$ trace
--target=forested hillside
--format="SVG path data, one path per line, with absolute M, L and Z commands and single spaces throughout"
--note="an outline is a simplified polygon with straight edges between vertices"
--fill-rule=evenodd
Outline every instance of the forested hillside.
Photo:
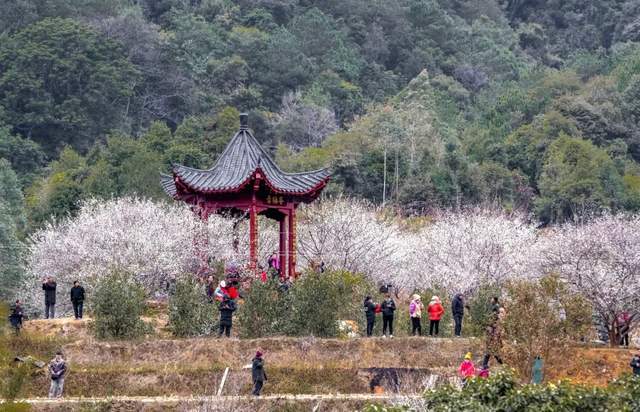
M 74 213 L 83 198 L 135 195 L 164 199 L 157 176 L 174 162 L 202 168 L 210 166 L 237 128 L 239 111 L 249 111 L 251 128 L 284 169 L 292 171 L 331 165 L 334 175 L 327 193 L 343 193 L 392 206 L 404 214 L 426 213 L 432 210 L 487 202 L 530 213 L 542 223 L 555 223 L 608 211 L 640 209 L 640 49 L 640 1 L 517 0 L 240 0 L 20 0 L 0 2 L 0 159 L 0 239 L 5 250 L 48 220 Z

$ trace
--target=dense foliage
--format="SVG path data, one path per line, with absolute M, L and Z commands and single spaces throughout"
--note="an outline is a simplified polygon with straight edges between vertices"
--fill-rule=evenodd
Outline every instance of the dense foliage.
M 186 337 L 206 335 L 212 333 L 217 325 L 217 306 L 208 301 L 204 292 L 205 286 L 192 277 L 185 277 L 178 280 L 175 286 L 175 290 L 169 302 L 169 321 L 168 326 L 174 335 L 180 337 Z
M 149 328 L 141 319 L 146 304 L 144 289 L 128 273 L 114 271 L 113 273 L 100 279 L 96 287 L 91 306 L 94 318 L 93 329 L 96 336 L 101 339 L 129 339 L 139 337 L 148 332 Z
M 612 382 L 605 388 L 584 386 L 566 381 L 544 385 L 519 385 L 513 375 L 507 372 L 500 372 L 487 379 L 473 379 L 461 390 L 450 387 L 443 387 L 426 393 L 424 399 L 408 401 L 404 405 L 387 407 L 383 406 L 370 406 L 364 410 L 372 412 L 431 411 L 435 412 L 456 411 L 482 412 L 528 410 L 573 412 L 592 411 L 636 411 L 639 407 L 640 381 L 637 377 L 627 376 Z
M 575 2 L 482 0 L 471 3 L 433 0 L 368 1 L 360 0 L 312 2 L 297 1 L 112 1 L 57 0 L 7 2 L 0 7 L 0 156 L 10 162 L 26 195 L 30 231 L 78 209 L 78 200 L 91 196 L 110 197 L 131 194 L 162 198 L 156 175 L 174 162 L 205 168 L 213 162 L 237 126 L 237 111 L 251 111 L 250 121 L 263 145 L 288 169 L 299 170 L 328 164 L 335 170 L 330 191 L 360 196 L 379 204 L 392 204 L 405 213 L 420 213 L 437 208 L 484 202 L 535 213 L 544 224 L 612 210 L 637 210 L 640 206 L 640 113 L 636 103 L 640 87 L 640 31 L 634 17 L 639 7 L 632 1 Z
M 258 337 L 280 335 L 299 336 L 336 337 L 339 331 L 338 327 L 341 320 L 359 320 L 362 316 L 361 300 L 364 295 L 371 293 L 374 287 L 361 276 L 342 271 L 318 272 L 308 271 L 297 281 L 287 289 L 282 287 L 275 279 L 264 283 L 254 281 L 238 314 L 240 322 L 240 335 L 244 337 Z

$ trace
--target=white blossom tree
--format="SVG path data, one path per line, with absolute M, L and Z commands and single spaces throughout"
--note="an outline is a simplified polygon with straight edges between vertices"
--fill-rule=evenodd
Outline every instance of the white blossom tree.
M 397 225 L 382 216 L 380 211 L 365 202 L 340 198 L 329 201 L 321 201 L 303 208 L 299 216 L 298 237 L 298 254 L 306 264 L 323 262 L 328 269 L 340 269 L 364 274 L 377 281 L 388 281 L 394 279 L 403 251 L 401 247 L 401 235 Z
M 592 303 L 593 307 L 607 328 L 611 345 L 616 344 L 616 319 L 621 313 L 628 312 L 633 320 L 631 327 L 636 326 L 640 320 L 640 216 L 609 215 L 596 218 L 585 224 L 569 224 L 552 229 L 546 236 L 540 247 L 544 267 L 547 272 L 557 273 L 577 291 L 584 295 Z
M 216 251 L 216 258 L 227 259 L 232 258 L 233 220 L 213 215 L 205 226 L 186 205 L 157 203 L 147 200 L 124 198 L 115 200 L 104 201 L 92 200 L 85 203 L 76 217 L 54 224 L 50 224 L 33 235 L 30 240 L 28 264 L 29 277 L 23 290 L 28 294 L 27 302 L 35 306 L 41 299 L 40 281 L 46 276 L 53 276 L 58 284 L 59 300 L 63 310 L 69 310 L 69 302 L 64 297 L 75 279 L 80 280 L 90 294 L 98 278 L 114 270 L 126 271 L 135 274 L 136 278 L 150 294 L 163 290 L 169 281 L 182 274 L 195 273 L 201 263 L 199 252 L 201 235 L 208 238 L 208 249 Z
M 477 208 L 459 212 L 443 212 L 433 217 L 433 222 L 420 230 L 410 242 L 412 244 L 409 270 L 401 272 L 403 282 L 415 288 L 438 285 L 451 293 L 469 293 L 482 283 L 492 283 L 500 285 L 510 278 L 535 276 L 539 274 L 532 251 L 536 240 L 535 228 L 517 215 L 508 215 L 501 211 Z
M 334 133 L 339 129 L 335 114 L 332 110 L 304 100 L 301 92 L 298 91 L 285 94 L 282 100 L 282 107 L 279 113 L 274 116 L 272 123 L 278 134 L 282 136 L 283 141 L 295 150 L 299 150 L 309 146 L 319 146 L 330 135 Z

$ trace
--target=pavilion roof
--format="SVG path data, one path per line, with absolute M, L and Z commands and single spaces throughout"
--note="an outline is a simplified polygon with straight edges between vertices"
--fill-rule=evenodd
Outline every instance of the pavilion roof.
M 275 192 L 286 194 L 305 194 L 313 192 L 325 186 L 330 175 L 329 169 L 323 169 L 300 173 L 287 173 L 282 171 L 261 146 L 248 129 L 246 122 L 246 115 L 242 114 L 240 130 L 233 137 L 212 168 L 204 170 L 178 165 L 172 165 L 172 175 L 161 175 L 161 185 L 168 195 L 175 197 L 178 192 L 176 185 L 177 181 L 194 192 L 212 193 L 237 192 L 248 184 L 259 170 L 263 173 L 266 184 Z

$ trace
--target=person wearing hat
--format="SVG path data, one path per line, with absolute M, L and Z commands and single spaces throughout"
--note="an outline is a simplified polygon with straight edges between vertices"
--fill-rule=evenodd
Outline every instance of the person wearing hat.
M 252 372 L 253 388 L 252 395 L 259 396 L 264 383 L 267 379 L 267 376 L 264 367 L 263 353 L 258 350 L 252 362 Z
M 467 382 L 467 381 L 475 375 L 475 367 L 472 360 L 472 353 L 468 352 L 465 356 L 463 361 L 460 365 L 459 370 L 458 368 L 458 373 L 463 383 L 463 387 Z
M 64 361 L 62 352 L 58 351 L 54 359 L 50 362 L 49 366 L 49 370 L 51 381 L 49 392 L 49 398 L 61 398 L 63 390 L 65 376 L 67 369 L 65 361 Z
M 430 336 L 433 336 L 435 330 L 435 335 L 437 338 L 439 331 L 439 323 L 441 318 L 444 313 L 444 309 L 440 301 L 439 297 L 433 296 L 429 304 L 428 309 L 430 322 L 429 333 Z
M 224 296 L 229 296 L 229 294 L 227 290 L 227 285 L 225 280 L 221 280 L 219 284 L 214 293 L 214 297 L 216 301 L 221 302 L 224 300 Z
M 422 302 L 421 303 L 421 298 L 418 294 L 414 294 L 410 303 L 409 308 L 409 313 L 411 318 L 412 324 L 412 335 L 416 336 L 416 331 L 419 337 L 421 335 L 421 314 L 423 309 L 424 311 L 424 306 Z

